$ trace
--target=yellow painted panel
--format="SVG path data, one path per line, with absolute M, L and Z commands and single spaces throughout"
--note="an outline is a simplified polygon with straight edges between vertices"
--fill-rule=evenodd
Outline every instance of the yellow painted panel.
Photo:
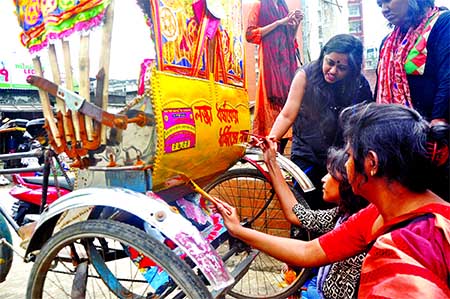
M 158 141 L 153 174 L 153 189 L 157 191 L 166 188 L 171 181 L 181 175 L 194 180 L 227 170 L 232 165 L 244 154 L 243 142 L 247 141 L 247 133 L 250 129 L 250 115 L 248 97 L 246 89 L 221 84 L 213 81 L 175 75 L 154 70 L 151 79 L 152 98 L 157 126 Z

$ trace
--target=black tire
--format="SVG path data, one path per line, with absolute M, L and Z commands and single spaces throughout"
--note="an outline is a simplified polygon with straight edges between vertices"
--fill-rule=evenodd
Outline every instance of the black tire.
M 225 201 L 237 208 L 242 222 L 259 231 L 279 236 L 290 237 L 291 226 L 285 219 L 278 200 L 271 184 L 259 170 L 252 168 L 238 168 L 229 170 L 220 176 L 205 188 L 208 193 Z M 295 280 L 289 284 L 283 284 L 284 277 L 281 273 L 284 263 L 260 252 L 258 256 L 252 263 L 249 270 L 236 284 L 228 294 L 239 299 L 259 298 L 276 299 L 286 298 L 291 295 L 297 293 L 308 277 L 310 270 L 305 268 L 295 268 L 297 275 Z M 244 249 L 225 262 L 230 271 L 246 257 L 248 252 Z M 236 244 L 232 238 L 221 245 L 217 249 L 220 254 L 225 254 L 230 248 Z M 299 203 L 307 207 L 309 207 L 301 196 L 297 196 L 297 191 L 291 186 L 291 190 L 295 193 Z M 286 225 L 284 230 L 276 229 L 281 225 Z M 308 232 L 305 239 L 309 239 Z
M 71 298 L 72 287 L 79 292 L 87 291 L 80 297 L 87 298 L 149 298 L 157 290 L 153 290 L 123 249 L 130 246 L 150 259 L 166 271 L 170 277 L 169 282 L 163 289 L 159 288 L 157 292 L 163 292 L 160 298 L 167 298 L 169 290 L 173 294 L 184 292 L 185 296 L 176 298 L 211 298 L 211 294 L 204 284 L 191 268 L 167 247 L 145 232 L 127 224 L 110 220 L 90 220 L 76 223 L 63 229 L 50 238 L 41 249 L 34 264 L 28 281 L 27 298 L 31 299 L 50 298 Z M 95 268 L 107 266 L 109 271 L 107 279 L 113 285 L 121 284 L 125 291 L 133 294 L 118 296 L 116 291 L 106 285 L 105 280 Z M 79 267 L 72 266 L 76 259 Z M 90 249 L 94 249 L 94 254 L 90 254 Z M 84 273 L 75 275 L 76 271 Z M 84 267 L 88 270 L 80 271 Z M 81 280 L 81 288 L 79 284 Z
M 13 251 L 10 246 L 5 243 L 7 242 L 2 242 L 0 245 L 0 283 L 5 280 L 11 268 L 13 260 L 13 255 L 14 257 Z M 4 210 L 0 206 L 0 239 L 4 239 L 6 241 L 12 245 L 13 241 L 7 221 L 4 215 Z

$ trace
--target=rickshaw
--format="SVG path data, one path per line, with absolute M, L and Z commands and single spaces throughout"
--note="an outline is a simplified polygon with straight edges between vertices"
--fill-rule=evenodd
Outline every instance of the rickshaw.
M 237 181 L 265 193 L 254 198 L 255 194 L 240 194 L 241 204 L 238 208 L 244 224 L 267 232 L 276 201 L 258 152 L 246 153 L 250 126 L 250 113 L 245 74 L 241 1 L 138 0 L 156 48 L 156 58 L 145 60 L 141 65 L 138 96 L 123 107 L 119 113 L 108 112 L 108 91 L 114 0 L 42 1 L 16 0 L 17 15 L 23 30 L 22 43 L 34 53 L 33 64 L 37 75 L 28 77 L 28 83 L 38 87 L 50 146 L 48 151 L 55 155 L 65 154 L 72 160 L 71 169 L 76 172 L 76 189 L 48 206 L 43 202 L 44 209 L 27 242 L 25 260 L 33 263 L 27 287 L 27 298 L 88 298 L 93 297 L 140 298 L 223 298 L 228 295 L 238 298 L 285 298 L 295 292 L 305 280 L 305 269 L 299 269 L 289 281 L 280 271 L 284 264 L 229 236 L 220 216 L 211 209 L 214 199 L 204 188 L 213 191 L 218 176 L 236 172 L 230 169 L 240 160 L 253 166 L 251 172 L 258 171 L 257 180 L 248 180 L 248 172 Z M 91 63 L 89 29 L 94 26 L 101 27 L 102 33 L 100 54 L 94 95 L 91 96 L 89 76 Z M 313 188 L 305 174 L 280 157 L 283 169 L 298 181 L 304 190 Z M 73 49 L 67 37 L 79 31 L 78 65 L 71 62 Z M 44 73 L 40 56 L 43 51 L 48 51 L 49 70 Z M 73 87 L 76 74 L 79 85 L 77 93 Z
M 26 130 L 26 125 L 29 121 L 26 119 L 22 119 L 18 118 L 20 119 L 15 119 L 9 120 L 0 126 L 0 154 L 11 153 L 15 153 L 18 149 L 19 145 L 25 142 L 26 138 L 23 136 Z M 4 163 L 4 168 L 9 168 L 17 166 L 10 162 Z

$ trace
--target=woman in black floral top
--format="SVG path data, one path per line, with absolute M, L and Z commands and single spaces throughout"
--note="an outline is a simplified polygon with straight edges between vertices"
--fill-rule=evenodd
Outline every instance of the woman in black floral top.
M 326 233 L 347 220 L 349 216 L 367 206 L 368 202 L 360 196 L 354 195 L 348 181 L 345 166 L 348 156 L 343 149 L 331 148 L 328 153 L 327 166 L 328 174 L 322 178 L 323 188 L 323 199 L 328 202 L 335 203 L 337 207 L 326 210 L 310 210 L 299 204 L 284 180 L 278 165 L 275 160 L 276 154 L 276 146 L 269 141 L 262 146 L 265 161 L 268 166 L 270 175 L 272 179 L 286 219 L 293 224 L 299 225 L 308 230 L 320 234 Z M 362 253 L 343 261 L 320 267 L 317 279 L 317 289 L 313 284 L 309 284 L 306 293 L 302 293 L 302 298 L 356 298 L 361 266 L 366 253 Z

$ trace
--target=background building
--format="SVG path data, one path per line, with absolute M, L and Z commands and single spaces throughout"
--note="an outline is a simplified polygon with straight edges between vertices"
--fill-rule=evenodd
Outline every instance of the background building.
M 303 35 L 303 50 L 307 62 L 318 58 L 322 47 L 333 35 L 344 33 L 349 33 L 360 39 L 364 46 L 364 59 L 363 70 L 373 90 L 375 83 L 376 76 L 375 71 L 378 59 L 378 48 L 383 37 L 387 35 L 390 30 L 375 0 L 321 0 L 315 1 L 301 0 L 302 6 L 305 13 L 305 19 L 302 25 Z
M 348 12 L 347 1 L 337 0 L 319 0 L 315 1 L 301 0 L 301 4 L 305 17 L 302 23 L 303 37 L 303 50 L 306 63 L 316 59 L 317 59 L 323 46 L 330 38 L 338 33 L 348 33 L 349 31 Z

